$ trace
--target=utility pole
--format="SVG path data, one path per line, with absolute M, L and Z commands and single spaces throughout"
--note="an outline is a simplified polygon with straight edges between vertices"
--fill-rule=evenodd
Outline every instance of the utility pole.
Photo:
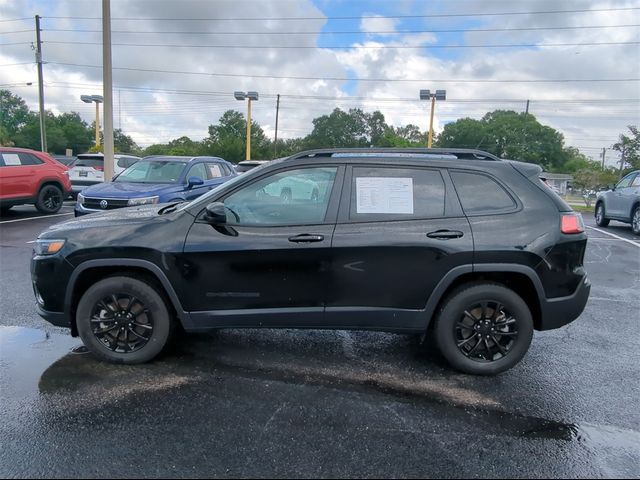
M 122 90 L 118 89 L 118 129 L 121 130 L 121 91 Z
M 274 158 L 277 158 L 277 150 L 278 130 L 279 109 L 280 99 L 280 94 L 277 94 L 276 118 L 275 125 L 275 132 L 274 153 Z
M 602 168 L 604 171 L 605 167 L 605 161 L 606 149 L 607 148 L 603 147 L 602 152 Z
M 102 0 L 103 40 L 103 71 L 104 123 L 104 182 L 110 182 L 114 174 L 114 145 L 113 122 L 113 99 L 112 76 L 111 35 L 110 0 Z
M 46 153 L 47 149 L 45 119 L 44 94 L 42 59 L 42 44 L 40 35 L 41 31 L 40 26 L 40 15 L 35 15 L 36 31 L 36 60 L 38 73 L 39 91 L 39 101 L 40 123 L 41 151 Z
M 528 115 L 529 111 L 529 108 L 530 102 L 528 99 L 526 102 L 526 108 L 525 115 Z
M 428 148 L 432 148 L 433 130 L 433 122 L 434 118 L 435 102 L 436 99 L 435 94 L 431 99 L 431 103 L 430 120 L 428 136 Z

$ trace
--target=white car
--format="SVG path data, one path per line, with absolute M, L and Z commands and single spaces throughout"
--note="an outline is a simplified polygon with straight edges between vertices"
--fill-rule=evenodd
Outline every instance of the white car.
M 69 175 L 72 186 L 72 194 L 74 197 L 85 188 L 103 182 L 104 180 L 104 155 L 101 153 L 87 153 L 78 155 L 74 163 L 70 166 Z M 114 154 L 114 175 L 118 174 L 141 159 L 142 158 L 131 155 L 119 154 Z

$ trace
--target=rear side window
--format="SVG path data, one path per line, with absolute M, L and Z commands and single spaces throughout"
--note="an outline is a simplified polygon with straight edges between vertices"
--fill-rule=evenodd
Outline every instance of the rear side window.
M 103 157 L 91 157 L 87 158 L 77 158 L 75 162 L 73 163 L 72 167 L 98 167 L 102 168 L 104 164 L 104 160 Z
M 14 153 L 8 152 L 0 155 L 0 166 L 19 166 L 38 165 L 44 163 L 42 160 L 31 154 L 27 153 Z
M 34 155 L 27 153 L 21 153 L 19 154 L 20 160 L 22 165 L 38 165 L 44 163 L 41 159 L 38 158 Z
M 224 173 L 221 165 L 217 163 L 207 163 L 208 179 L 215 179 L 223 177 L 227 175 L 225 171 Z
M 445 202 L 445 186 L 440 172 L 435 170 L 412 168 L 375 167 L 357 167 L 353 168 L 349 220 L 356 221 L 408 220 L 423 218 L 435 218 L 444 216 Z
M 138 159 L 133 157 L 122 157 L 120 158 L 119 158 L 117 163 L 118 167 L 123 168 L 127 168 L 136 163 Z
M 484 214 L 505 212 L 513 210 L 517 205 L 513 199 L 504 188 L 491 178 L 482 174 L 466 172 L 452 172 L 450 173 L 465 214 Z

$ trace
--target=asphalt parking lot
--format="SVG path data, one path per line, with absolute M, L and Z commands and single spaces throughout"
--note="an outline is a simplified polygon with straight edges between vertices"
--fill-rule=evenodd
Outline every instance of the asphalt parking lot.
M 563 329 L 535 334 L 531 349 L 521 364 L 496 378 L 480 378 L 451 371 L 443 360 L 415 337 L 380 333 L 271 330 L 225 330 L 212 335 L 184 338 L 154 363 L 133 367 L 107 365 L 73 349 L 81 343 L 40 319 L 35 311 L 29 274 L 30 242 L 49 225 L 72 217 L 71 203 L 56 217 L 38 217 L 32 207 L 17 207 L 0 219 L 0 477 L 123 477 L 146 476 L 179 477 L 632 477 L 640 477 L 640 342 L 640 242 L 627 225 L 612 223 L 609 229 L 597 229 L 590 215 L 585 215 L 589 237 L 586 264 L 593 286 L 587 309 L 579 319 Z

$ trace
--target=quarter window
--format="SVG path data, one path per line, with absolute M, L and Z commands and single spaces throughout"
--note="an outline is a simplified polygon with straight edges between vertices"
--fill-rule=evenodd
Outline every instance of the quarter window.
M 349 218 L 358 221 L 377 221 L 443 217 L 445 208 L 445 186 L 440 172 L 436 170 L 413 168 L 367 167 L 356 167 L 353 169 Z
M 337 167 L 314 167 L 280 172 L 258 180 L 228 196 L 224 202 L 229 211 L 228 222 L 233 225 L 253 225 L 257 226 L 266 225 L 273 226 L 319 224 L 324 222 L 337 170 Z
M 19 154 L 20 160 L 22 165 L 39 165 L 45 162 L 38 158 L 34 155 L 26 153 L 21 153 Z
M 485 175 L 467 172 L 450 172 L 465 214 L 479 214 L 498 213 L 511 210 L 515 208 L 516 204 L 510 195 L 496 181 Z

